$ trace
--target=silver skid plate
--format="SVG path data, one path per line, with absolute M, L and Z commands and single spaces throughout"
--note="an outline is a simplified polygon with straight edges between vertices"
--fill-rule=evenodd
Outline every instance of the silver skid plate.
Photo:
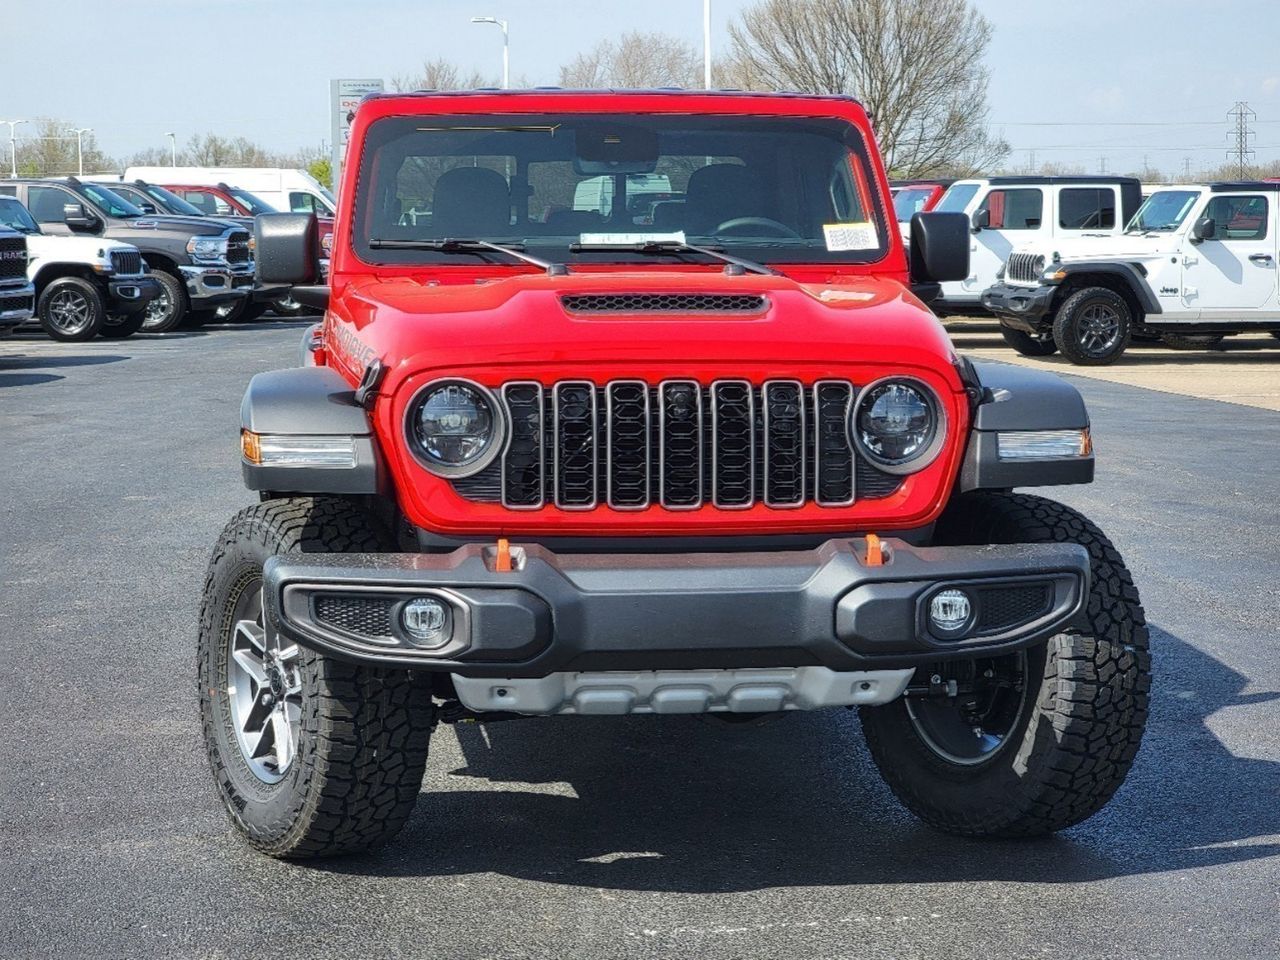
M 641 672 L 555 673 L 543 678 L 468 678 L 452 675 L 460 703 L 475 712 L 498 711 L 540 715 L 569 714 L 593 715 L 656 714 L 691 714 L 711 712 L 751 713 L 817 709 L 821 707 L 885 704 L 903 694 L 914 672 L 912 668 L 858 672 L 838 672 L 819 666 L 780 668 Z

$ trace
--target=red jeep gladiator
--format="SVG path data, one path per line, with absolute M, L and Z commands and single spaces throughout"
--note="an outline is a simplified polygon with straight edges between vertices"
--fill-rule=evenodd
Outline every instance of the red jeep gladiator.
M 255 375 L 242 401 L 242 476 L 262 501 L 233 517 L 212 551 L 199 630 L 199 695 L 212 772 L 231 819 L 255 848 L 299 859 L 367 849 L 391 839 L 414 809 L 435 724 L 551 715 L 710 714 L 728 718 L 824 708 L 858 708 L 873 759 L 901 802 L 934 827 L 969 836 L 1031 836 L 1079 823 L 1104 805 L 1127 775 L 1148 714 L 1149 639 L 1138 594 L 1120 556 L 1098 527 L 1072 509 L 1013 488 L 1090 482 L 1094 466 L 1087 413 L 1077 390 L 1047 373 L 961 359 L 925 303 L 939 282 L 967 275 L 970 225 L 962 214 L 918 214 L 905 250 L 894 220 L 886 174 L 863 107 L 846 97 L 726 93 L 483 91 L 370 96 L 356 111 L 340 194 L 329 285 L 318 285 L 318 229 L 309 214 L 264 215 L 256 220 L 259 276 L 327 309 L 304 343 L 302 366 Z M 659 182 L 662 200 L 627 203 L 634 183 L 651 196 Z

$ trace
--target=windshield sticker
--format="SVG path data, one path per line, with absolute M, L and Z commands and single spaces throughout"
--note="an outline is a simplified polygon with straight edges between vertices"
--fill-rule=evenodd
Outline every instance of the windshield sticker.
M 878 248 L 879 242 L 875 226 L 869 222 L 856 222 L 852 223 L 823 224 L 823 229 L 827 252 L 874 249 Z
M 584 245 L 619 246 L 630 246 L 649 243 L 678 243 L 682 244 L 686 242 L 686 234 L 682 231 L 669 232 L 633 233 L 629 232 L 607 233 L 582 233 L 579 238 L 579 242 Z

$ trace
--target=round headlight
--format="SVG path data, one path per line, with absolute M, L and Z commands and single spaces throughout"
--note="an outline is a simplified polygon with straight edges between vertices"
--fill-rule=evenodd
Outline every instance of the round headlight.
M 922 469 L 940 452 L 944 435 L 941 410 L 932 391 L 919 382 L 900 379 L 890 379 L 872 383 L 863 390 L 854 406 L 850 431 L 857 446 L 878 468 L 890 473 L 908 473 Z
M 482 470 L 497 456 L 503 439 L 504 425 L 496 398 L 485 388 L 468 380 L 437 381 L 422 389 L 409 408 L 407 430 L 412 447 L 426 468 L 442 476 L 457 477 L 469 476 Z

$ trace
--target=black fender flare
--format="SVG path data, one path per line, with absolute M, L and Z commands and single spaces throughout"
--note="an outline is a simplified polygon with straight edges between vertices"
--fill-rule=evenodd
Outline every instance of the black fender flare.
M 1080 261 L 1060 264 L 1056 270 L 1066 275 L 1058 284 L 1063 285 L 1088 275 L 1100 275 L 1119 279 L 1132 294 L 1146 315 L 1163 313 L 1160 303 L 1148 284 L 1146 270 L 1136 263 L 1115 261 Z
M 241 402 L 241 430 L 264 436 L 352 437 L 356 460 L 355 468 L 327 468 L 300 466 L 263 466 L 241 458 L 244 482 L 250 490 L 288 494 L 376 495 L 385 491 L 386 471 L 366 409 L 356 402 L 354 389 L 333 369 L 322 365 L 261 372 L 252 378 Z
M 1091 449 L 1088 455 L 1058 459 L 1025 461 L 1003 460 L 999 457 L 998 436 L 1001 432 L 1058 430 L 1087 430 L 1090 425 L 1089 415 L 1082 396 L 1074 386 L 1054 374 L 1024 367 L 994 362 L 972 362 L 972 369 L 980 389 L 959 481 L 959 491 L 1090 483 L 1094 475 L 1094 457 Z

